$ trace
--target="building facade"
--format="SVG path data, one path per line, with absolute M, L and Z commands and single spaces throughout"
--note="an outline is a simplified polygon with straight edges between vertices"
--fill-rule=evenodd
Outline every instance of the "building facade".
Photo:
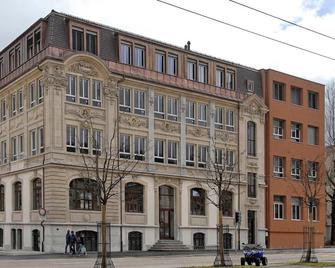
M 320 84 L 309 81 L 272 70 L 262 70 L 263 80 L 265 91 L 265 102 L 270 112 L 266 115 L 266 182 L 267 186 L 266 201 L 266 225 L 268 230 L 267 245 L 271 248 L 300 248 L 303 244 L 303 228 L 308 225 L 308 210 L 305 200 L 306 196 L 302 182 L 307 175 L 312 188 L 315 180 L 323 182 L 325 174 L 324 167 L 325 156 L 324 135 L 324 86 Z M 325 215 L 325 191 L 323 183 L 317 196 L 317 201 L 313 208 L 312 222 L 315 228 L 315 247 L 322 247 L 324 243 Z
M 46 252 L 64 252 L 65 234 L 68 229 L 83 234 L 87 250 L 96 250 L 97 231 L 96 222 L 102 220 L 97 196 L 84 186 L 87 179 L 83 173 L 83 155 L 98 155 L 117 129 L 120 161 L 138 161 L 135 169 L 118 187 L 119 194 L 108 203 L 107 219 L 111 224 L 112 250 L 149 250 L 160 240 L 175 240 L 190 248 L 212 248 L 216 247 L 218 213 L 216 208 L 205 199 L 211 190 L 205 182 L 205 171 L 212 158 L 217 164 L 226 161 L 237 178 L 227 191 L 224 213 L 224 224 L 229 226 L 225 238 L 226 246 L 232 248 L 243 242 L 265 244 L 266 227 L 265 222 L 265 116 L 268 110 L 264 102 L 261 73 L 256 70 L 194 52 L 188 46 L 181 48 L 53 11 L 48 16 L 38 21 L 0 52 L 0 157 L 1 161 L 0 210 L 0 248 L 7 250 L 42 250 L 42 243 Z M 234 223 L 235 212 L 241 212 L 241 224 L 238 229 Z M 92 120 L 92 128 L 86 125 L 88 115 Z

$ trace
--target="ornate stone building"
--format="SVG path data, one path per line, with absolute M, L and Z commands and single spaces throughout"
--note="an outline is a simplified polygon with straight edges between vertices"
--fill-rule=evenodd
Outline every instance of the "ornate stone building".
M 213 248 L 216 244 L 217 209 L 204 198 L 211 191 L 203 181 L 210 159 L 227 162 L 238 179 L 230 186 L 224 211 L 224 224 L 229 226 L 225 238 L 226 247 L 236 248 L 238 242 L 265 244 L 265 230 L 264 128 L 267 109 L 262 99 L 263 93 L 260 71 L 191 51 L 190 46 L 181 48 L 53 11 L 49 15 L 39 20 L 0 52 L 0 170 L 1 174 L 0 197 L 0 248 L 7 250 L 41 250 L 42 241 L 46 252 L 63 252 L 65 243 L 65 234 L 68 229 L 83 234 L 87 250 L 96 250 L 96 222 L 102 219 L 96 195 L 83 186 L 87 178 L 83 177 L 83 154 L 96 155 L 111 137 L 117 124 L 121 161 L 138 161 L 136 168 L 120 185 L 120 194 L 108 204 L 108 219 L 111 224 L 112 250 L 119 251 L 121 246 L 123 250 L 148 250 L 161 240 L 177 241 L 189 248 Z M 235 230 L 234 217 L 236 211 L 241 213 L 241 226 Z M 92 128 L 85 127 L 85 118 L 89 115 L 92 120 Z M 97 142 L 91 143 L 92 135 Z

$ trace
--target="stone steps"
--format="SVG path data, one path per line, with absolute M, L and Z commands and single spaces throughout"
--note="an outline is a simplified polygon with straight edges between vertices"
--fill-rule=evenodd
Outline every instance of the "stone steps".
M 175 240 L 158 240 L 157 243 L 152 246 L 149 250 L 150 251 L 185 251 L 190 250 L 189 248 L 184 245 L 181 241 Z

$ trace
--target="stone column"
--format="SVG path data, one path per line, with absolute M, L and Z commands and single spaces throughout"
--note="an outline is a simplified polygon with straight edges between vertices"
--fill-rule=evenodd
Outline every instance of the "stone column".
M 149 167 L 152 171 L 153 168 L 154 160 L 154 148 L 155 128 L 154 123 L 155 125 L 154 114 L 154 90 L 151 88 L 149 88 L 148 95 L 148 131 L 149 129 L 148 138 L 147 155 L 148 157 Z
M 185 167 L 186 165 L 186 122 L 185 118 L 186 114 L 186 97 L 182 96 L 180 100 L 180 157 L 181 167 Z

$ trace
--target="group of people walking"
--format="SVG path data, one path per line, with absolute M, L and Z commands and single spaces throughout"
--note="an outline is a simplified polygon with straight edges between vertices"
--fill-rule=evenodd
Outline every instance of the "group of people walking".
M 84 240 L 83 236 L 78 233 L 76 234 L 72 231 L 68 230 L 65 237 L 66 241 L 65 250 L 65 254 L 69 254 L 76 255 L 74 254 L 81 255 L 85 255 L 87 254 L 85 245 L 84 244 Z M 69 248 L 69 252 L 68 250 Z

